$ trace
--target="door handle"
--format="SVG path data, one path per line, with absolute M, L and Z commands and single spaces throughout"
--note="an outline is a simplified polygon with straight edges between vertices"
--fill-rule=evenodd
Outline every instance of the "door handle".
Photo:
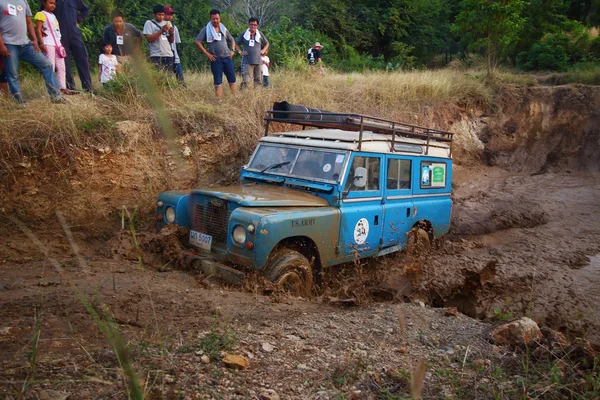
M 410 214 L 411 210 L 410 208 L 407 208 L 406 215 L 407 218 L 410 218 Z
M 379 217 L 380 216 L 376 215 L 374 217 L 374 225 L 377 226 L 378 224 Z

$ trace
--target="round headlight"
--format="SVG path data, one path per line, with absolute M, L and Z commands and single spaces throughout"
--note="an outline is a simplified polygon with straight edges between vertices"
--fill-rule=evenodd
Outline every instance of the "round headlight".
M 246 229 L 247 229 L 248 233 L 254 233 L 255 229 L 254 225 L 250 224 L 251 225 L 248 225 Z
M 173 207 L 167 207 L 165 213 L 165 215 L 167 222 L 172 223 L 175 221 L 175 211 Z
M 164 202 L 162 201 L 158 201 L 157 203 L 157 207 L 160 208 L 162 208 L 164 204 Z
M 233 233 L 233 240 L 238 244 L 242 244 L 245 242 L 246 238 L 246 232 L 244 227 L 240 225 L 238 225 L 234 228 Z

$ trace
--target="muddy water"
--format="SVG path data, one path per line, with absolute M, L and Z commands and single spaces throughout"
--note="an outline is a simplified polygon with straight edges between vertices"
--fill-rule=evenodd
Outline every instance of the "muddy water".
M 595 342 L 600 343 L 600 176 L 589 174 L 551 173 L 536 175 L 516 175 L 497 170 L 484 170 L 476 174 L 465 171 L 457 174 L 451 234 L 446 239 L 444 246 L 430 257 L 423 269 L 422 287 L 427 287 L 434 304 L 458 306 L 462 311 L 474 317 L 489 317 L 499 311 L 528 316 L 555 328 L 587 335 Z
M 600 254 L 596 254 L 590 257 L 590 262 L 575 274 L 575 279 L 577 282 L 577 286 L 582 296 L 587 299 L 589 304 L 593 305 L 592 310 L 598 320 L 600 317 Z

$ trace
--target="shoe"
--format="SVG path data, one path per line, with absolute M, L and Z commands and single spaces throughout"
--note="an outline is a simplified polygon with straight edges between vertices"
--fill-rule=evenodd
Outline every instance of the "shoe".
M 64 97 L 60 97 L 59 99 L 52 99 L 52 103 L 59 104 L 71 104 L 71 102 Z
M 61 93 L 64 95 L 76 95 L 80 94 L 80 91 L 76 90 L 66 89 L 61 89 Z

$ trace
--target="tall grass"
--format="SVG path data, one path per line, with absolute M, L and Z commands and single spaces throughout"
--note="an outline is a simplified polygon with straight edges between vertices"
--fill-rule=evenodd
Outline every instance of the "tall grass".
M 0 102 L 0 111 L 4 122 L 0 128 L 0 152 L 52 146 L 63 143 L 78 145 L 110 143 L 120 140 L 114 129 L 114 121 L 129 120 L 152 123 L 158 129 L 157 117 L 151 106 L 159 96 L 165 106 L 167 116 L 179 134 L 200 133 L 222 128 L 238 145 L 249 146 L 262 133 L 264 112 L 271 108 L 273 101 L 285 101 L 333 111 L 356 112 L 391 118 L 410 118 L 425 106 L 439 106 L 443 103 L 486 107 L 494 101 L 492 91 L 481 81 L 459 71 L 443 70 L 438 71 L 356 73 L 347 74 L 328 72 L 325 78 L 304 69 L 304 71 L 288 71 L 272 74 L 272 89 L 242 92 L 240 98 L 232 98 L 227 90 L 223 104 L 215 100 L 211 74 L 205 73 L 187 73 L 186 78 L 188 89 L 164 87 L 145 96 L 142 88 L 122 82 L 113 89 L 105 90 L 98 88 L 98 95 L 94 97 L 85 94 L 69 97 L 70 105 L 55 105 L 49 103 L 41 78 L 36 74 L 29 73 L 21 80 L 25 97 L 30 100 L 29 106 L 24 108 L 16 105 L 8 98 Z M 152 139 L 155 132 L 148 132 L 146 139 Z

